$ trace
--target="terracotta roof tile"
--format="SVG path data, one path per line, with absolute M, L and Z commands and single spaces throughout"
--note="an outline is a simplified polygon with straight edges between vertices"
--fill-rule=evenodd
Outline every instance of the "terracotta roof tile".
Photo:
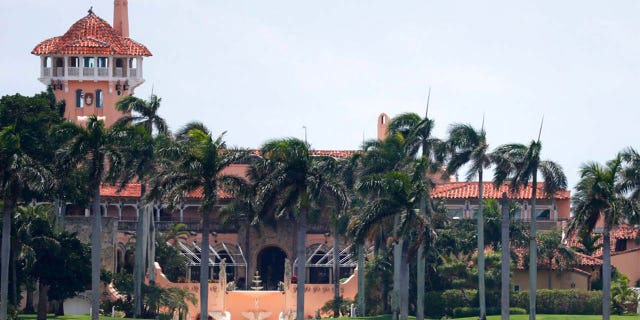
M 331 157 L 343 159 L 348 158 L 353 155 L 362 152 L 358 150 L 310 150 L 310 154 L 313 156 L 329 156 Z M 253 149 L 255 150 L 250 150 L 251 155 L 261 156 L 261 154 L 260 150 L 259 150 Z
M 43 41 L 34 48 L 31 53 L 35 55 L 58 54 L 63 55 L 86 55 L 90 54 L 111 55 L 144 56 L 152 56 L 151 52 L 143 45 L 129 38 L 123 37 L 104 20 L 91 12 L 86 16 L 74 23 L 64 35 L 48 39 Z
M 138 183 L 132 183 L 126 185 L 122 190 L 118 191 L 119 187 L 118 186 L 104 185 L 100 186 L 100 195 L 103 197 L 140 197 L 141 193 L 141 185 Z M 197 189 L 187 194 L 187 198 L 199 199 L 203 198 L 202 188 L 197 188 Z M 220 190 L 217 196 L 221 199 L 231 199 L 233 198 L 232 194 L 222 190 Z
M 618 252 L 615 251 L 615 241 L 621 239 L 637 239 L 640 232 L 640 228 L 632 226 L 628 224 L 624 224 L 619 226 L 611 232 L 611 253 L 616 254 L 623 253 L 629 251 L 629 250 Z M 567 240 L 568 245 L 572 247 L 582 247 L 581 240 L 577 233 L 576 233 L 569 236 Z M 593 257 L 601 257 L 603 253 L 602 247 L 593 253 Z M 602 237 L 596 241 L 595 245 L 602 245 L 603 241 Z M 593 233 L 593 235 L 603 235 L 600 233 Z
M 436 185 L 431 195 L 435 198 L 462 199 L 473 198 L 478 198 L 478 182 L 469 181 L 471 182 L 448 182 Z M 498 199 L 502 197 L 502 193 L 505 191 L 510 199 L 530 199 L 532 190 L 531 185 L 522 188 L 516 192 L 510 192 L 510 186 L 506 183 L 497 188 L 494 186 L 493 182 L 483 182 L 483 194 L 484 198 L 491 198 Z M 555 199 L 570 199 L 570 190 L 563 190 L 558 192 L 554 196 Z M 543 183 L 539 182 L 537 190 L 537 199 L 544 199 L 549 198 L 543 190 Z

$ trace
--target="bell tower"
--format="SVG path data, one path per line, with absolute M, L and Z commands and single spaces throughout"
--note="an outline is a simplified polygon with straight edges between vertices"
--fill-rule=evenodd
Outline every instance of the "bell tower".
M 115 109 L 116 103 L 125 95 L 134 94 L 134 89 L 143 83 L 143 58 L 151 56 L 151 52 L 143 45 L 129 38 L 127 0 L 114 0 L 114 27 L 98 16 L 90 8 L 87 15 L 74 23 L 64 35 L 48 39 L 37 45 L 31 53 L 40 57 L 41 70 L 39 80 L 53 89 L 58 101 L 66 100 L 65 118 L 82 125 L 90 115 L 97 115 L 109 127 L 123 115 Z

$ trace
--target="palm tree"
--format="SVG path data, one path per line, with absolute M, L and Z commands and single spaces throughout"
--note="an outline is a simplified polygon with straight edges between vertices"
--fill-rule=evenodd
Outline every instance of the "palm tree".
M 2 236 L 0 290 L 1 299 L 2 299 L 0 310 L 0 319 L 6 320 L 7 315 L 10 254 L 10 242 L 12 213 L 15 211 L 18 198 L 23 188 L 42 189 L 45 184 L 46 172 L 38 169 L 38 164 L 22 149 L 20 136 L 13 126 L 8 126 L 0 130 L 0 190 L 2 193 L 3 208 L 2 217 Z
M 557 228 L 553 228 L 551 231 L 542 233 L 538 237 L 540 246 L 538 248 L 538 255 L 541 260 L 541 263 L 547 264 L 548 270 L 548 289 L 552 289 L 552 276 L 553 266 L 556 265 L 560 271 L 565 267 L 569 266 L 575 262 L 576 256 L 575 252 L 563 242 L 561 229 Z
M 333 205 L 335 210 L 342 211 L 346 208 L 346 192 L 340 183 L 332 179 L 327 173 L 333 171 L 337 166 L 337 160 L 333 158 L 324 156 L 312 156 L 309 151 L 309 147 L 306 142 L 293 138 L 285 138 L 266 142 L 260 149 L 264 161 L 257 163 L 255 171 L 261 175 L 261 179 L 255 180 L 257 184 L 256 202 L 262 216 L 269 215 L 294 220 L 297 226 L 296 244 L 297 268 L 297 309 L 296 316 L 298 320 L 304 320 L 304 298 L 306 275 L 306 242 L 307 222 L 313 212 L 329 203 Z
M 145 134 L 139 130 L 117 126 L 107 129 L 102 121 L 93 114 L 88 120 L 85 127 L 81 127 L 69 122 L 62 126 L 59 130 L 67 130 L 75 136 L 70 140 L 66 148 L 60 151 L 62 158 L 66 161 L 77 164 L 88 172 L 88 185 L 91 192 L 91 205 L 93 216 L 91 239 L 91 260 L 92 296 L 91 300 L 92 310 L 92 319 L 97 320 L 100 301 L 100 273 L 102 248 L 102 230 L 100 200 L 100 185 L 104 182 L 126 181 L 125 169 L 135 166 L 127 155 L 131 153 L 135 141 L 140 141 L 140 136 Z
M 417 158 L 418 152 L 421 151 L 421 158 L 427 161 L 428 169 L 429 173 L 434 173 L 439 169 L 443 154 L 444 148 L 442 141 L 432 136 L 432 132 L 435 125 L 434 119 L 429 119 L 427 115 L 423 118 L 414 113 L 405 113 L 393 118 L 389 124 L 389 134 L 401 133 L 405 139 L 405 152 L 409 159 Z M 420 320 L 424 319 L 424 304 L 425 282 L 424 278 L 425 274 L 426 257 L 424 253 L 425 246 L 419 246 L 417 256 L 417 291 L 416 318 Z M 427 216 L 431 216 L 432 212 L 430 197 L 428 189 L 419 201 L 419 209 L 422 214 Z M 429 188 L 430 183 L 426 175 L 422 177 L 422 185 Z
M 614 159 L 609 161 L 604 165 L 594 162 L 583 164 L 580 169 L 580 180 L 576 186 L 576 191 L 572 198 L 572 203 L 574 215 L 569 224 L 569 232 L 581 230 L 592 232 L 596 227 L 598 222 L 601 218 L 604 224 L 602 231 L 603 247 L 603 271 L 602 275 L 603 283 L 603 319 L 608 320 L 610 316 L 611 292 L 611 239 L 610 234 L 613 229 L 636 212 L 632 201 L 626 198 L 622 182 L 624 182 L 622 154 L 618 154 Z
M 364 154 L 360 158 L 360 167 L 358 171 L 359 181 L 370 175 L 378 175 L 396 170 L 400 170 L 406 166 L 407 158 L 405 151 L 405 138 L 402 132 L 408 133 L 408 129 L 399 126 L 397 132 L 391 133 L 382 141 L 376 140 L 367 141 L 363 145 Z M 400 243 L 394 241 L 393 246 L 394 253 L 393 258 L 393 288 L 391 301 L 394 317 L 395 318 L 400 308 L 399 296 L 401 272 L 401 248 Z M 378 233 L 382 238 L 386 238 L 386 223 L 392 222 L 378 223 Z M 353 229 L 358 227 L 365 212 L 360 212 L 358 216 L 351 222 Z M 386 309 L 387 293 L 386 286 L 383 286 L 382 299 L 383 310 Z M 377 194 L 367 194 L 361 190 L 357 191 L 370 200 L 374 200 L 380 196 Z M 396 237 L 397 227 L 393 226 L 393 236 Z M 363 237 L 356 237 L 357 241 L 365 242 Z M 356 189 L 359 189 L 359 182 L 356 185 Z M 369 209 L 363 206 L 363 211 Z
M 423 184 L 423 178 L 427 161 L 414 161 L 410 172 L 394 171 L 378 174 L 373 174 L 363 177 L 358 186 L 360 192 L 377 195 L 365 207 L 361 216 L 357 217 L 357 221 L 351 223 L 355 228 L 356 241 L 360 241 L 375 228 L 381 224 L 393 223 L 393 232 L 395 245 L 394 250 L 394 261 L 401 261 L 397 272 L 395 269 L 397 264 L 394 262 L 394 272 L 404 276 L 395 277 L 394 286 L 400 289 L 395 298 L 397 300 L 394 312 L 399 313 L 400 319 L 407 319 L 408 315 L 409 260 L 414 252 L 413 248 L 417 249 L 432 237 L 428 219 L 416 210 L 427 188 Z M 417 238 L 411 249 L 405 235 L 409 235 L 414 230 Z
M 470 180 L 477 176 L 478 178 L 478 205 L 477 222 L 478 236 L 477 240 L 478 260 L 478 280 L 479 288 L 478 292 L 481 318 L 486 316 L 485 287 L 484 230 L 483 203 L 483 171 L 491 166 L 491 160 L 488 152 L 489 148 L 486 139 L 486 134 L 483 127 L 479 131 L 467 124 L 453 124 L 449 130 L 449 138 L 447 142 L 451 153 L 447 168 L 447 173 L 452 174 L 456 172 L 465 164 L 471 164 L 467 172 L 466 179 Z
M 134 125 L 142 127 L 149 137 L 153 136 L 154 132 L 160 135 L 165 136 L 169 134 L 167 123 L 158 113 L 161 99 L 152 94 L 148 102 L 133 96 L 127 96 L 116 103 L 116 109 L 127 115 L 117 120 L 116 125 Z M 134 317 L 139 317 L 142 311 L 142 284 L 144 280 L 146 248 L 145 243 L 150 243 L 152 247 L 155 243 L 155 227 L 153 223 L 150 223 L 151 235 L 145 225 L 152 219 L 153 213 L 149 214 L 149 210 L 145 210 L 144 206 L 138 206 L 138 218 L 136 232 L 139 236 L 135 248 L 135 254 L 136 262 L 134 265 Z M 149 140 L 147 143 L 139 144 L 140 148 L 135 156 L 146 161 L 139 161 L 140 166 L 131 169 L 133 170 L 132 174 L 136 176 L 141 184 L 141 193 L 140 198 L 143 199 L 146 194 L 146 185 L 148 177 L 154 172 L 155 156 L 152 146 L 156 143 L 148 143 L 153 140 Z M 155 260 L 152 253 L 149 263 L 149 272 L 150 282 L 153 283 L 155 279 L 155 272 L 153 269 L 153 261 Z M 152 248 L 150 253 L 155 252 Z M 135 111 L 135 115 L 130 114 Z
M 539 138 L 537 141 L 533 141 L 527 146 L 520 144 L 510 144 L 499 146 L 494 152 L 492 157 L 496 166 L 494 173 L 494 183 L 498 186 L 502 184 L 507 178 L 511 179 L 510 185 L 512 190 L 517 190 L 523 187 L 527 187 L 530 179 L 532 181 L 531 186 L 531 192 L 530 257 L 529 267 L 530 295 L 530 305 L 529 319 L 535 320 L 536 310 L 537 260 L 536 223 L 536 205 L 538 186 L 538 174 L 541 174 L 544 181 L 543 185 L 543 189 L 546 195 L 553 196 L 558 190 L 565 189 L 567 185 L 567 179 L 560 165 L 550 160 L 541 160 L 540 155 L 542 146 Z
M 633 200 L 636 204 L 640 203 L 640 153 L 633 148 L 629 147 L 622 151 L 621 157 L 625 164 L 623 172 L 623 186 L 625 191 L 629 192 L 629 198 Z
M 201 320 L 206 320 L 208 315 L 207 307 L 208 295 L 209 265 L 209 251 L 210 213 L 216 209 L 219 204 L 218 192 L 222 189 L 227 189 L 233 185 L 244 183 L 243 178 L 223 173 L 224 169 L 246 156 L 244 152 L 228 150 L 223 139 L 224 133 L 214 139 L 211 133 L 202 123 L 193 122 L 188 124 L 177 133 L 175 141 L 164 140 L 157 150 L 160 158 L 158 172 L 152 179 L 152 186 L 149 197 L 153 199 L 163 198 L 173 206 L 177 205 L 191 192 L 201 189 L 203 197 L 200 208 L 202 216 L 202 244 L 200 274 L 200 303 L 201 309 L 200 316 Z

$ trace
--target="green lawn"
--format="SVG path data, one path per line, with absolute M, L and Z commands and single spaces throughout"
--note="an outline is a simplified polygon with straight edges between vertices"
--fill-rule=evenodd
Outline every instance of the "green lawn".
M 602 319 L 602 315 L 551 315 L 537 314 L 535 319 L 546 320 L 598 320 Z M 612 320 L 626 320 L 637 319 L 640 317 L 637 315 L 621 316 L 613 315 L 611 317 Z M 511 315 L 510 318 L 512 320 L 528 320 L 528 315 Z M 502 318 L 498 315 L 496 316 L 488 316 L 487 319 L 492 320 L 499 320 Z M 455 319 L 473 320 L 477 320 L 479 317 L 469 317 L 465 318 L 457 318 Z
M 602 315 L 548 315 L 540 314 L 535 317 L 541 320 L 598 320 L 602 319 Z M 53 315 L 49 315 L 48 319 L 71 320 L 88 320 L 91 318 L 87 315 L 72 315 L 57 317 L 53 317 Z M 349 318 L 336 318 L 339 320 L 388 320 L 392 317 L 388 315 L 379 315 L 381 316 Z M 640 315 L 632 315 L 622 316 L 612 315 L 611 320 L 625 320 L 640 319 Z M 510 320 L 528 320 L 528 315 L 511 315 Z M 36 319 L 36 314 L 22 314 L 18 316 L 21 319 Z M 100 317 L 100 319 L 109 320 L 124 320 L 122 318 Z M 499 320 L 501 316 L 490 316 L 486 318 L 489 320 Z M 477 320 L 477 317 L 468 317 L 466 318 L 455 318 L 462 320 Z M 410 317 L 410 319 L 415 319 L 414 317 Z M 124 318 L 126 320 L 130 318 Z

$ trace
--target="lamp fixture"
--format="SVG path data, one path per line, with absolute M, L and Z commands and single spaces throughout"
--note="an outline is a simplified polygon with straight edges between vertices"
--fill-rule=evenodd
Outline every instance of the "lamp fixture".
M 328 239 L 330 236 L 330 232 L 325 232 L 324 235 L 324 243 L 326 244 L 328 243 Z
M 218 233 L 214 231 L 212 234 L 214 238 L 214 243 L 218 243 Z

